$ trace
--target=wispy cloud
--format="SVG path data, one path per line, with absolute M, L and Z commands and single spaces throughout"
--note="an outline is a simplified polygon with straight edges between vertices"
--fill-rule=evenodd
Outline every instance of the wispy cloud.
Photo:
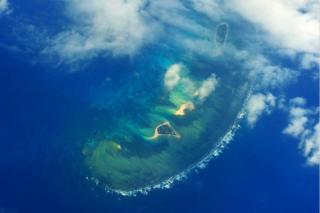
M 219 6 L 219 2 L 215 0 L 191 0 L 192 3 L 195 10 L 199 12 L 204 14 L 213 19 L 217 19 L 218 17 L 222 15 L 221 4 L 221 2 Z
M 286 110 L 288 111 L 289 115 L 289 123 L 287 127 L 283 131 L 283 133 L 299 140 L 300 142 L 300 146 L 303 151 L 304 155 L 307 157 L 308 161 L 311 165 L 320 164 L 320 124 L 318 120 L 319 113 L 319 109 L 306 108 L 306 101 L 303 97 L 298 97 L 293 99 L 289 101 L 289 106 Z
M 236 11 L 245 18 L 267 33 L 264 36 L 270 43 L 278 47 L 291 49 L 298 52 L 315 53 L 317 54 L 319 49 L 319 27 L 318 12 L 320 8 L 319 5 L 319 1 L 313 0 L 308 1 L 306 0 L 294 0 L 290 1 L 286 0 L 249 0 L 244 3 L 242 0 L 233 0 L 229 2 L 230 8 Z
M 304 132 L 308 123 L 308 117 L 311 112 L 312 114 L 312 111 L 308 109 L 303 108 L 303 105 L 304 107 L 306 101 L 302 98 L 297 98 L 292 100 L 291 99 L 291 104 L 289 109 L 290 119 L 289 125 L 285 128 L 283 132 L 286 134 L 296 137 L 300 137 Z
M 61 32 L 51 39 L 50 45 L 43 52 L 58 55 L 62 60 L 70 62 L 102 55 L 123 56 L 134 56 L 143 48 L 148 45 L 159 42 L 171 35 L 169 41 L 175 45 L 179 45 L 189 51 L 209 57 L 215 58 L 222 51 L 215 49 L 214 42 L 215 27 L 223 22 L 230 23 L 231 32 L 236 25 L 242 26 L 243 32 L 232 36 L 241 40 L 249 40 L 254 38 L 253 32 L 245 32 L 250 28 L 246 25 L 251 25 L 258 29 L 259 36 L 263 39 L 264 47 L 292 54 L 303 54 L 301 63 L 301 67 L 308 69 L 318 64 L 319 55 L 317 51 L 318 47 L 319 27 L 316 13 L 318 5 L 316 1 L 296 0 L 292 1 L 282 0 L 273 0 L 269 1 L 263 0 L 249 0 L 245 4 L 238 0 L 227 1 L 217 0 L 136 0 L 129 1 L 123 0 L 93 0 L 89 2 L 85 0 L 65 0 L 66 8 L 66 13 L 69 17 L 71 22 L 66 30 Z M 260 59 L 261 66 L 268 65 L 264 70 L 270 75 L 289 75 L 289 69 L 279 68 Z M 206 25 L 205 22 L 194 19 L 196 13 L 209 18 L 212 23 Z M 238 20 L 240 14 L 246 21 Z M 233 51 L 240 51 L 236 46 Z
M 216 89 L 219 83 L 217 76 L 213 73 L 208 77 L 201 81 L 194 81 L 188 74 L 188 69 L 185 65 L 177 63 L 170 66 L 165 73 L 164 78 L 164 85 L 166 89 L 170 91 L 171 90 L 178 86 L 180 86 L 185 94 L 189 96 L 191 100 L 192 99 L 199 101 L 199 103 L 203 103 Z
M 141 49 L 150 44 L 165 40 L 191 49 L 186 43 L 197 40 L 205 44 L 202 48 L 210 52 L 213 47 L 213 36 L 214 28 L 210 29 L 197 21 L 191 15 L 197 13 L 203 13 L 209 15 L 215 9 L 212 3 L 208 5 L 193 0 L 191 5 L 193 9 L 189 8 L 189 0 L 156 0 L 152 1 L 148 0 L 135 0 L 131 1 L 121 0 L 94 0 L 89 2 L 85 0 L 72 0 L 66 1 L 66 10 L 71 22 L 67 30 L 62 31 L 53 38 L 47 48 L 45 48 L 44 53 L 57 54 L 62 60 L 73 61 L 90 58 L 101 55 L 126 56 L 133 56 L 139 53 Z M 212 44 L 205 43 L 211 39 Z M 200 51 L 200 47 L 195 51 Z M 167 38 L 170 34 L 170 39 Z
M 0 0 L 0 15 L 3 14 L 10 12 L 9 11 L 9 4 L 8 0 Z
M 264 89 L 262 90 L 268 89 L 268 90 L 277 88 L 282 87 L 289 83 L 295 82 L 300 73 L 299 71 L 291 69 L 284 67 L 280 64 L 275 64 L 264 56 L 262 55 L 257 55 L 255 56 L 249 56 L 245 63 L 246 68 L 249 70 L 249 74 L 250 78 L 254 80 L 256 89 Z
M 180 64 L 173 64 L 173 65 L 169 67 L 165 74 L 164 78 L 164 82 L 165 86 L 168 90 L 172 90 L 178 84 L 181 79 L 180 74 L 182 67 L 182 65 Z
M 246 107 L 247 117 L 247 121 L 249 125 L 249 126 L 253 127 L 261 116 L 266 113 L 266 114 L 270 114 L 273 109 L 276 105 L 276 97 L 270 93 L 266 94 L 259 93 L 252 95 L 248 101 Z
M 153 32 L 157 29 L 148 22 L 149 18 L 143 9 L 145 6 L 145 0 L 139 0 L 128 1 L 122 0 L 94 0 L 90 1 L 82 0 L 71 0 L 66 3 L 68 14 L 73 24 L 71 25 L 69 30 L 64 31 L 59 34 L 53 39 L 51 47 L 45 51 L 57 52 L 62 57 L 69 60 L 73 60 L 92 57 L 98 54 L 104 54 L 108 53 L 114 55 L 132 55 L 144 45 L 152 40 Z
M 204 101 L 208 97 L 215 91 L 218 85 L 218 80 L 215 74 L 212 74 L 210 77 L 203 81 L 199 89 L 195 93 L 198 98 L 200 101 Z

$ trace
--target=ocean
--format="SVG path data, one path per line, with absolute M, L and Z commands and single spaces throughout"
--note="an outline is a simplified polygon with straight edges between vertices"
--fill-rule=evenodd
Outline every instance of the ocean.
M 149 212 L 252 212 L 267 213 L 274 212 L 317 212 L 318 206 L 318 168 L 307 166 L 297 145 L 296 141 L 283 137 L 280 133 L 285 123 L 286 117 L 283 113 L 277 112 L 260 121 L 253 131 L 246 127 L 244 122 L 233 140 L 218 158 L 211 161 L 206 169 L 193 172 L 185 179 L 175 184 L 172 188 L 152 191 L 147 195 L 138 195 L 134 197 L 125 197 L 105 192 L 94 187 L 83 179 L 76 167 L 71 167 L 68 163 L 73 156 L 69 154 L 71 142 L 56 140 L 63 137 L 70 118 L 86 104 L 82 99 L 65 94 L 80 94 L 87 82 L 96 78 L 84 73 L 78 75 L 75 79 L 61 73 L 43 72 L 44 66 L 33 66 L 25 62 L 16 60 L 14 56 L 2 51 L 1 55 L 0 90 L 0 142 L 0 212 L 33 212 Z M 292 96 L 303 95 L 311 96 L 317 92 L 317 85 L 304 83 L 305 87 L 303 91 L 293 86 L 287 89 Z M 301 76 L 301 82 L 309 82 L 311 76 Z

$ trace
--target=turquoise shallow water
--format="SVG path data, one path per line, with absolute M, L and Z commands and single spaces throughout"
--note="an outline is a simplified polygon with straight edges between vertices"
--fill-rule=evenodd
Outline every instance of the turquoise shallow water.
M 218 60 L 211 62 L 207 59 L 195 56 L 185 55 L 177 50 L 164 49 L 160 47 L 149 50 L 142 56 L 121 67 L 122 73 L 113 78 L 108 76 L 99 84 L 93 86 L 87 98 L 89 115 L 81 113 L 77 118 L 74 125 L 71 123 L 68 129 L 81 149 L 82 156 L 75 162 L 84 162 L 83 166 L 88 172 L 85 178 L 89 181 L 107 190 L 119 190 L 124 193 L 161 185 L 170 178 L 174 177 L 178 178 L 183 172 L 196 165 L 204 158 L 208 156 L 220 143 L 225 134 L 230 130 L 242 108 L 250 87 L 250 81 L 239 71 L 234 73 L 236 62 L 231 66 L 227 66 Z M 195 93 L 201 86 L 213 73 L 218 82 L 217 88 L 203 100 L 197 100 Z M 169 91 L 165 86 L 165 78 L 167 71 L 177 64 L 181 65 L 180 82 L 175 89 Z M 179 137 L 160 137 L 155 140 L 150 140 L 157 126 L 168 121 Z M 174 115 L 175 111 L 182 105 L 195 100 L 195 109 L 183 116 Z M 160 50 L 161 55 L 155 54 Z M 83 119 L 89 119 L 89 123 Z
M 254 28 L 241 20 L 225 17 L 215 23 L 193 14 L 188 15 L 211 30 L 204 32 L 208 47 L 214 52 L 202 52 L 199 43 L 193 44 L 197 51 L 182 47 L 188 43 L 182 39 L 186 34 L 193 42 L 198 36 L 170 27 L 168 36 L 156 44 L 149 45 L 134 57 L 116 57 L 104 55 L 76 65 L 64 64 L 57 65 L 55 60 L 35 52 L 42 44 L 31 41 L 26 31 L 19 43 L 13 35 L 20 34 L 22 16 L 31 17 L 25 22 L 48 26 L 48 36 L 67 27 L 65 17 L 59 16 L 62 5 L 53 1 L 43 2 L 39 0 L 31 2 L 12 0 L 14 12 L 20 15 L 0 20 L 3 29 L 13 26 L 14 31 L 0 30 L 0 41 L 5 44 L 12 44 L 22 48 L 22 52 L 0 46 L 0 212 L 193 212 L 317 212 L 318 192 L 318 169 L 305 166 L 305 160 L 297 148 L 297 142 L 283 137 L 280 133 L 285 125 L 285 117 L 281 112 L 258 124 L 257 129 L 240 128 L 233 142 L 221 150 L 221 139 L 229 131 L 242 107 L 250 87 L 244 61 L 238 57 L 236 47 L 252 54 L 259 53 Z M 203 102 L 199 101 L 194 93 L 187 93 L 174 89 L 169 92 L 164 86 L 164 75 L 173 64 L 182 64 L 188 71 L 181 74 L 195 82 L 197 88 L 214 73 L 219 83 L 215 91 Z M 305 96 L 311 105 L 318 105 L 318 83 L 313 82 L 311 74 L 304 74 L 299 79 L 300 85 L 291 87 L 282 92 L 290 97 Z M 183 137 L 179 138 L 164 137 L 156 141 L 146 140 L 159 122 L 170 120 L 171 127 Z M 158 187 L 172 187 L 167 190 L 150 190 L 147 195 L 127 198 L 109 192 L 120 188 L 122 193 L 148 186 L 157 186 L 158 182 L 163 184 Z M 195 109 L 187 112 L 186 118 L 173 115 L 180 102 L 169 96 L 180 97 L 194 99 Z M 227 21 L 228 34 L 225 39 L 224 27 L 217 33 L 217 28 Z M 201 160 L 217 156 L 210 164 Z M 270 53 L 275 61 L 286 63 Z M 166 180 L 173 176 L 176 181 L 172 186 L 173 179 Z M 296 64 L 288 64 L 289 67 L 296 68 Z M 208 166 L 198 174 L 199 169 Z M 175 39 L 171 36 L 180 34 Z M 47 8 L 54 5 L 53 10 Z

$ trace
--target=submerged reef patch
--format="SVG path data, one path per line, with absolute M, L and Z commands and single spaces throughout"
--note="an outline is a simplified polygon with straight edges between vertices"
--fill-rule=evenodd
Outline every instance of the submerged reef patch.
M 203 160 L 220 145 L 221 138 L 232 128 L 248 92 L 249 87 L 244 77 L 239 74 L 235 78 L 234 74 L 207 73 L 200 75 L 193 74 L 187 65 L 181 62 L 168 65 L 162 72 L 160 87 L 155 97 L 148 102 L 146 107 L 139 111 L 119 114 L 116 120 L 108 128 L 102 129 L 100 135 L 88 138 L 88 143 L 83 144 L 83 158 L 92 178 L 101 186 L 109 191 L 114 191 L 124 195 L 150 188 L 157 188 L 159 184 L 167 182 Z

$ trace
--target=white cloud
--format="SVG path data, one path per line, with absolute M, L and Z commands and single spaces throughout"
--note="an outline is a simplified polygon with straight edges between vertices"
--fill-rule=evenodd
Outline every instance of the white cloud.
M 189 38 L 198 39 L 202 41 L 206 41 L 211 38 L 213 29 L 209 29 L 190 16 L 194 11 L 185 6 L 185 2 L 178 0 L 134 0 L 130 1 L 124 0 L 94 0 L 90 1 L 84 0 L 65 0 L 67 7 L 66 11 L 72 22 L 71 23 L 68 30 L 63 31 L 53 38 L 50 45 L 43 52 L 47 54 L 56 54 L 63 60 L 70 62 L 93 57 L 99 55 L 128 56 L 135 56 L 145 46 L 153 42 L 157 42 L 162 39 L 175 45 L 179 44 L 183 47 Z M 205 6 L 195 3 L 195 6 L 199 9 Z M 206 50 L 211 46 L 205 45 Z M 199 51 L 198 47 L 195 52 Z
M 299 75 L 299 72 L 279 65 L 272 64 L 272 62 L 260 54 L 259 56 L 249 56 L 246 61 L 246 66 L 249 70 L 249 74 L 251 78 L 251 79 L 255 81 L 255 86 L 259 89 L 272 89 L 281 87 L 291 82 L 296 80 Z
M 300 140 L 300 147 L 302 148 L 304 155 L 308 158 L 308 162 L 312 165 L 316 164 L 320 164 L 320 123 L 313 117 L 318 117 L 319 109 L 309 109 L 305 107 L 307 101 L 303 98 L 299 97 L 290 100 L 288 111 L 289 113 L 289 123 L 287 127 L 283 131 L 283 133 L 290 136 Z
M 8 12 L 9 10 L 9 2 L 6 0 L 0 0 L 0 14 L 3 14 Z
M 191 78 L 188 74 L 188 69 L 182 64 L 178 64 L 178 63 L 170 66 L 165 73 L 164 78 L 164 85 L 167 90 L 171 90 L 175 88 L 175 87 L 179 85 L 180 89 L 182 90 L 184 94 L 188 95 L 191 99 L 197 99 L 200 103 L 206 100 L 216 89 L 219 83 L 216 74 L 212 74 L 207 78 L 202 81 L 196 81 Z
M 247 121 L 249 125 L 249 126 L 253 127 L 259 118 L 261 116 L 265 113 L 269 114 L 275 106 L 276 104 L 276 97 L 274 96 L 270 93 L 266 94 L 259 93 L 251 96 L 247 103 L 246 107 L 247 117 Z
M 307 103 L 306 99 L 305 99 L 301 97 L 296 97 L 290 100 L 291 104 L 298 106 L 305 106 Z
M 222 13 L 221 6 L 221 2 L 220 4 L 215 0 L 191 0 L 192 3 L 195 10 L 206 15 L 211 18 L 214 19 L 218 18 Z
M 318 122 L 309 132 L 308 130 L 308 135 L 306 136 L 304 141 L 302 141 L 302 147 L 304 151 L 304 155 L 308 158 L 308 163 L 312 165 L 319 165 L 320 163 L 320 123 Z
M 180 74 L 182 68 L 180 64 L 175 64 L 171 66 L 170 66 L 168 70 L 166 71 L 164 79 L 164 83 L 167 89 L 171 90 L 172 89 L 178 84 L 181 79 Z
M 230 8 L 236 11 L 249 21 L 255 24 L 266 32 L 266 39 L 277 47 L 292 49 L 297 52 L 302 52 L 320 54 L 318 53 L 319 47 L 319 21 L 315 11 L 319 11 L 319 5 L 318 1 L 296 0 L 247 0 L 245 3 L 240 0 L 232 0 L 229 4 Z
M 184 31 L 197 32 L 202 31 L 203 33 L 205 29 L 200 25 L 193 19 L 188 18 L 186 15 L 189 11 L 180 0 L 152 0 L 154 1 L 149 1 L 149 7 L 147 12 L 158 19 L 157 23 L 167 25 L 166 27 L 170 26 L 176 28 L 180 29 Z
M 289 125 L 284 129 L 283 133 L 290 135 L 294 137 L 301 137 L 304 132 L 308 123 L 308 115 L 312 112 L 309 110 L 304 108 L 306 101 L 304 98 L 300 97 L 296 97 L 296 98 L 290 100 L 290 104 L 289 109 L 286 109 L 289 111 L 290 121 Z
M 214 27 L 210 28 L 204 22 L 194 19 L 194 13 L 201 13 L 212 19 L 212 26 L 219 24 L 221 19 L 232 22 L 232 26 L 247 24 L 240 21 L 234 22 L 235 13 L 240 14 L 258 27 L 262 28 L 264 37 L 278 48 L 283 49 L 287 48 L 296 52 L 308 52 L 309 56 L 302 60 L 302 67 L 312 67 L 318 54 L 317 49 L 318 33 L 316 11 L 317 4 L 312 0 L 311 3 L 304 0 L 273 0 L 269 1 L 263 0 L 249 0 L 244 4 L 239 0 L 226 1 L 214 0 L 134 0 L 130 1 L 124 0 L 94 0 L 90 1 L 82 0 L 65 0 L 67 7 L 66 11 L 72 22 L 69 29 L 58 34 L 52 41 L 50 47 L 45 49 L 44 53 L 55 53 L 64 60 L 73 61 L 94 57 L 98 55 L 133 56 L 138 53 L 144 46 L 165 38 L 174 45 L 178 45 L 194 53 L 214 57 L 220 52 L 214 48 Z M 277 76 L 283 71 L 282 75 L 290 74 L 288 69 L 278 70 L 276 66 L 269 65 L 265 70 L 268 68 L 269 75 Z M 243 32 L 246 37 L 253 33 Z M 241 38 L 244 40 L 253 38 Z
M 315 54 L 304 54 L 301 61 L 301 68 L 304 69 L 308 70 L 313 68 L 317 68 L 317 66 L 319 66 L 320 64 L 320 56 L 316 56 Z M 320 27 L 319 25 L 319 29 L 320 31 Z M 320 37 L 319 38 L 320 40 Z M 319 67 L 318 68 L 319 69 Z
M 307 114 L 308 114 L 308 110 L 299 107 L 295 107 L 290 110 L 290 112 L 291 120 L 289 125 L 285 128 L 284 133 L 292 136 L 297 137 L 301 136 L 304 132 L 307 124 L 308 123 L 308 119 Z
M 216 88 L 218 85 L 218 80 L 215 74 L 212 74 L 209 78 L 203 81 L 202 84 L 198 90 L 196 91 L 196 95 L 200 101 L 203 101 L 214 92 Z
M 229 9 L 234 11 L 239 14 L 256 28 L 260 39 L 262 39 L 261 43 L 264 50 L 268 51 L 272 54 L 285 55 L 299 63 L 301 69 L 310 70 L 314 70 L 316 79 L 318 76 L 318 72 L 320 64 L 320 19 L 319 21 L 320 1 L 316 0 L 249 0 L 244 3 L 240 0 L 233 0 L 226 3 Z M 280 67 L 281 71 L 275 66 L 268 66 L 264 69 L 270 73 L 278 73 L 281 79 L 285 79 L 286 75 L 290 74 L 288 69 Z M 267 41 L 266 45 L 264 41 Z
M 134 0 L 130 1 L 122 0 L 94 0 L 90 1 L 84 0 L 72 0 L 67 2 L 69 15 L 74 22 L 74 24 L 71 29 L 60 33 L 52 42 L 52 46 L 44 52 L 57 52 L 62 58 L 71 60 L 81 58 L 91 57 L 97 54 L 105 53 L 115 55 L 133 55 L 145 44 L 151 41 L 155 30 L 153 26 L 148 22 L 143 9 L 145 5 L 145 0 Z

